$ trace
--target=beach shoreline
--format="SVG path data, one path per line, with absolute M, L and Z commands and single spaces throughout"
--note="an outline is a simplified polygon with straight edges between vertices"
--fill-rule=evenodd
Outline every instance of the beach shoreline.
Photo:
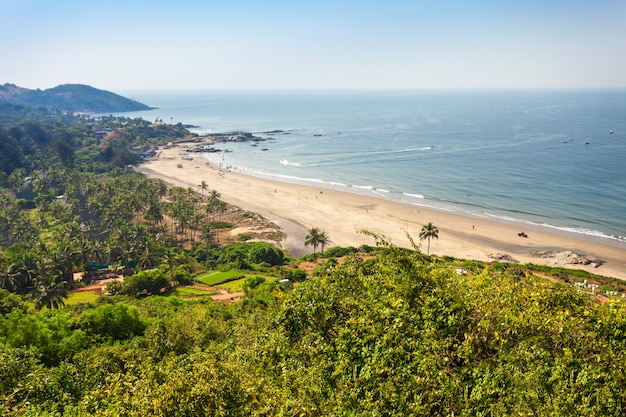
M 222 195 L 224 201 L 249 211 L 258 213 L 280 226 L 288 237 L 281 243 L 293 256 L 298 257 L 310 252 L 311 248 L 303 247 L 308 228 L 317 227 L 329 233 L 330 246 L 357 246 L 375 243 L 371 237 L 359 232 L 364 229 L 386 237 L 396 246 L 410 247 L 407 233 L 419 244 L 419 234 L 423 225 L 432 222 L 439 230 L 439 238 L 430 242 L 430 253 L 490 262 L 506 255 L 520 263 L 562 266 L 566 268 L 581 269 L 600 275 L 626 279 L 626 243 L 573 233 L 532 224 L 521 224 L 516 222 L 430 208 L 358 192 L 341 189 L 300 184 L 224 170 L 211 163 L 200 153 L 186 153 L 190 146 L 182 144 L 162 151 L 159 158 L 145 162 L 136 169 L 151 177 L 160 178 L 174 185 L 196 189 L 203 180 Z M 565 264 L 562 256 L 565 251 L 571 251 L 593 260 L 601 260 L 596 265 Z M 556 255 L 544 257 L 533 256 L 532 251 L 553 251 Z M 427 241 L 421 243 L 422 252 L 427 252 Z M 517 235 L 522 230 L 529 235 L 525 238 Z

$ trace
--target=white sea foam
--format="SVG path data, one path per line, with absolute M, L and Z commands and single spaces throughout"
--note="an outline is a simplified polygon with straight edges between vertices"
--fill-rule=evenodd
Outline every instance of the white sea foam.
M 280 163 L 284 165 L 293 166 L 297 167 L 301 166 L 301 164 L 296 162 L 289 162 L 289 161 L 285 159 L 281 159 L 283 160 L 280 160 Z
M 532 224 L 532 222 L 523 220 L 504 215 L 498 215 L 486 212 L 481 213 L 487 217 L 488 217 L 504 221 L 520 223 L 528 223 Z
M 255 171 L 255 175 L 256 174 L 267 177 L 278 178 L 298 182 L 309 182 L 322 184 L 326 184 L 326 182 L 318 178 L 308 178 L 293 176 L 282 174 L 272 174 L 264 172 L 259 171 Z
M 587 236 L 614 240 L 622 242 L 626 242 L 626 237 L 622 236 L 614 235 L 609 235 L 599 231 L 595 230 L 588 229 L 583 227 L 565 227 L 557 226 L 546 223 L 539 223 L 538 225 L 545 228 L 549 228 L 570 233 L 578 234 L 582 234 Z
M 504 215 L 500 215 L 484 212 L 484 216 L 511 223 L 516 223 L 520 225 L 527 225 L 556 230 L 562 232 L 582 235 L 604 239 L 608 239 L 626 243 L 626 237 L 622 236 L 607 234 L 599 231 L 577 226 L 559 226 L 544 222 L 536 222 L 520 218 L 516 218 Z
M 403 195 L 414 198 L 422 199 L 426 198 L 423 195 L 419 194 L 414 194 L 403 192 Z

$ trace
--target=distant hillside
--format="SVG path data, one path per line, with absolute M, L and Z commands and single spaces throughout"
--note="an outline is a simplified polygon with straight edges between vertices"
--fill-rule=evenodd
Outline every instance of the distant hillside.
M 97 89 L 90 86 L 78 84 L 67 84 L 44 90 L 31 90 L 8 83 L 0 86 L 0 100 L 14 104 L 18 104 L 77 112 L 112 113 L 145 110 L 151 109 L 151 107 L 134 100 L 106 91 Z

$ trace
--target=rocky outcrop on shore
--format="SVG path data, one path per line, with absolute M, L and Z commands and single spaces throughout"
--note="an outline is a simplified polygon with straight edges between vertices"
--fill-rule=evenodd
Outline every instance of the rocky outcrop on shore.
M 530 252 L 533 257 L 550 258 L 549 265 L 553 266 L 574 265 L 588 265 L 595 268 L 601 266 L 604 262 L 604 260 L 597 258 L 593 258 L 571 251 L 552 251 L 549 250 L 545 251 L 534 251 Z
M 249 132 L 245 132 L 235 131 L 237 132 L 217 133 L 212 133 L 201 136 L 197 136 L 190 140 L 181 141 L 177 141 L 176 144 L 185 143 L 198 143 L 195 147 L 186 151 L 190 152 L 219 152 L 223 151 L 210 146 L 220 143 L 247 142 L 252 142 L 254 147 L 259 142 L 275 140 L 273 137 L 261 137 Z M 275 130 L 267 132 L 261 132 L 265 134 L 288 134 L 290 133 L 280 130 Z
M 215 143 L 238 142 L 260 142 L 275 139 L 272 137 L 261 137 L 250 132 L 234 131 L 236 132 L 218 133 L 213 133 L 204 135 L 198 138 L 213 144 Z M 261 132 L 262 134 L 271 135 L 279 135 L 277 134 L 285 135 L 291 133 L 281 130 L 271 130 L 273 131 Z
M 501 253 L 495 253 L 497 254 L 492 254 L 488 255 L 490 259 L 491 259 L 498 262 L 513 263 L 519 263 L 519 261 L 511 256 L 507 254 Z

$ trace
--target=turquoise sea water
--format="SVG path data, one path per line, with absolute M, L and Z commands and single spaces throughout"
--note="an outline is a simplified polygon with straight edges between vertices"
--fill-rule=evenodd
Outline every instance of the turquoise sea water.
M 122 115 L 129 117 L 141 117 L 151 121 L 160 118 L 167 122 L 198 125 L 197 133 L 248 131 L 265 138 L 273 138 L 254 147 L 249 143 L 225 144 L 217 147 L 231 151 L 207 156 L 215 162 L 252 174 L 376 195 L 413 204 L 489 217 L 535 224 L 608 239 L 620 245 L 626 242 L 626 91 L 419 91 L 181 92 L 130 92 L 125 94 L 159 109 Z M 287 132 L 282 134 L 261 133 L 277 129 Z

